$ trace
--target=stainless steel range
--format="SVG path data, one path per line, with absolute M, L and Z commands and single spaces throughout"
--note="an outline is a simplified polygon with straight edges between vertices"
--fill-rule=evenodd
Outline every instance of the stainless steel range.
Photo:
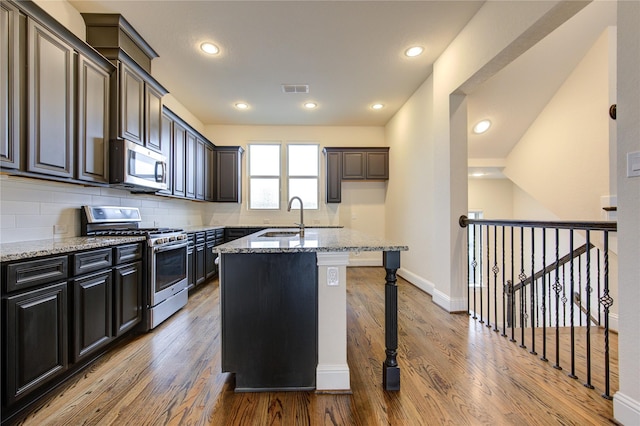
M 181 308 L 186 305 L 188 299 L 187 280 L 187 234 L 182 229 L 166 228 L 138 228 L 141 218 L 139 209 L 134 207 L 98 206 L 84 206 L 81 210 L 81 234 L 88 236 L 119 236 L 138 235 L 145 236 L 147 242 L 146 253 L 147 261 L 145 299 L 145 322 L 147 330 L 153 329 Z

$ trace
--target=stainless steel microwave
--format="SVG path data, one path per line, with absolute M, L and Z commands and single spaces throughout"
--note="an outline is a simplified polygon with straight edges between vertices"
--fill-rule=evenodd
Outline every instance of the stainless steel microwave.
M 118 139 L 110 141 L 110 154 L 109 158 L 110 166 L 109 173 L 111 186 L 137 192 L 154 192 L 167 189 L 167 166 L 166 157 L 162 154 L 127 140 Z

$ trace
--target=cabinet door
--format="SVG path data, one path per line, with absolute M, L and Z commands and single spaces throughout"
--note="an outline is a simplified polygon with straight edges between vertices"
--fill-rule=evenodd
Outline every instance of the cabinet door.
M 162 152 L 161 126 L 162 118 L 162 94 L 148 84 L 145 84 L 145 91 L 145 146 L 150 149 L 154 150 L 158 152 Z
M 167 189 L 158 192 L 165 194 L 173 195 L 173 177 L 174 173 L 173 142 L 173 120 L 169 117 L 163 114 L 161 121 L 160 145 L 162 149 L 162 153 L 165 155 L 167 163 Z
M 186 140 L 186 166 L 185 170 L 186 182 L 186 192 L 185 196 L 188 198 L 195 198 L 196 194 L 196 175 L 197 171 L 196 154 L 196 146 L 197 144 L 195 135 L 187 131 Z
M 206 277 L 206 269 L 205 264 L 206 260 L 205 255 L 205 248 L 206 244 L 197 244 L 195 247 L 195 267 L 194 271 L 195 275 L 195 285 L 201 284 L 205 281 Z
M 120 101 L 118 123 L 118 132 L 120 137 L 142 145 L 144 144 L 144 85 L 144 79 L 130 67 L 121 62 L 120 64 L 119 79 Z
M 5 394 L 8 405 L 25 396 L 50 379 L 65 371 L 68 366 L 68 344 L 67 285 L 65 281 L 51 286 L 6 298 L 6 315 L 3 319 L 5 330 L 3 337 L 3 349 L 6 355 L 6 368 L 4 372 L 7 386 Z
M 240 189 L 241 185 L 240 166 L 240 158 L 241 152 L 238 150 L 225 150 L 215 149 L 215 174 L 214 201 L 219 202 L 241 202 L 241 196 Z
M 205 200 L 205 183 L 206 169 L 205 162 L 206 158 L 205 153 L 205 142 L 198 138 L 196 142 L 195 169 L 195 198 L 199 200 Z
M 0 5 L 0 136 L 0 160 L 2 167 L 11 168 L 20 168 L 20 93 L 21 81 L 19 47 L 20 36 L 19 32 L 18 11 L 7 2 L 2 1 Z
M 342 152 L 342 179 L 366 179 L 366 159 L 365 152 Z
M 205 143 L 205 154 L 204 187 L 204 197 L 205 201 L 213 201 L 214 197 L 214 173 L 213 175 L 214 167 L 214 153 L 213 148 L 209 145 Z
M 187 249 L 187 282 L 189 290 L 195 286 L 195 263 L 194 246 L 190 244 Z
M 78 179 L 87 181 L 108 183 L 108 150 L 109 134 L 110 76 L 109 72 L 94 63 L 83 55 L 78 55 L 78 121 L 77 125 L 78 129 L 77 154 L 78 158 Z
M 114 284 L 115 312 L 114 335 L 119 336 L 129 330 L 142 321 L 142 263 L 138 261 L 134 263 L 114 268 Z
M 185 162 L 186 160 L 186 129 L 176 122 L 173 123 L 174 130 L 174 135 L 173 176 L 173 195 L 185 197 L 186 192 L 186 176 L 185 172 L 186 166 Z
M 367 165 L 366 170 L 366 179 L 375 179 L 386 180 L 389 178 L 388 161 L 388 154 L 387 150 L 382 152 L 366 152 Z
M 75 52 L 69 44 L 36 22 L 28 19 L 28 98 L 29 112 L 28 116 L 29 130 L 27 171 L 63 177 L 73 177 L 74 151 L 74 110 Z
M 111 269 L 74 280 L 73 285 L 73 303 L 74 307 L 73 328 L 74 332 L 73 339 L 73 361 L 77 362 L 89 354 L 102 347 L 112 340 L 112 274 Z
M 327 165 L 326 172 L 326 203 L 341 203 L 341 188 L 342 152 L 335 152 L 327 151 L 326 156 Z

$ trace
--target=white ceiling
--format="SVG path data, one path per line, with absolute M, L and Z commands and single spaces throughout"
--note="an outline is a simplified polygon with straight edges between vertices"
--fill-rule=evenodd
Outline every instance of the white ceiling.
M 289 125 L 384 125 L 431 73 L 433 63 L 482 5 L 482 1 L 161 1 L 69 0 L 79 12 L 121 13 L 160 56 L 152 61 L 152 75 L 204 124 Z M 482 118 L 490 118 L 494 124 L 489 133 L 469 136 L 469 157 L 481 159 L 504 158 L 605 28 L 616 23 L 616 1 L 597 0 L 468 96 L 469 126 Z M 283 94 L 281 84 L 310 84 L 310 94 Z M 205 56 L 197 48 L 204 41 L 212 41 L 222 49 L 216 57 Z M 404 49 L 414 44 L 425 46 L 425 53 L 416 59 L 403 56 Z M 305 110 L 301 105 L 310 99 L 320 106 L 314 110 Z M 234 103 L 247 102 L 251 107 L 245 111 L 234 109 Z M 378 112 L 369 109 L 373 102 L 383 103 L 386 107 Z

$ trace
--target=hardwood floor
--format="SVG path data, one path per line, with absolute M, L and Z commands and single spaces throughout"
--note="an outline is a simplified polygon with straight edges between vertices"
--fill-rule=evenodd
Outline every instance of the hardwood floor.
M 188 306 L 152 332 L 141 336 L 107 355 L 65 385 L 27 416 L 22 424 L 31 425 L 147 425 L 474 425 L 478 424 L 505 425 L 601 425 L 612 424 L 612 403 L 601 397 L 601 392 L 585 388 L 581 381 L 568 379 L 566 370 L 556 370 L 511 342 L 466 315 L 451 315 L 433 304 L 429 296 L 399 278 L 399 362 L 401 369 L 401 391 L 384 392 L 381 385 L 382 363 L 384 356 L 384 270 L 380 268 L 348 268 L 348 354 L 353 394 L 318 394 L 311 392 L 234 393 L 233 375 L 220 373 L 219 293 L 217 280 L 191 294 Z

